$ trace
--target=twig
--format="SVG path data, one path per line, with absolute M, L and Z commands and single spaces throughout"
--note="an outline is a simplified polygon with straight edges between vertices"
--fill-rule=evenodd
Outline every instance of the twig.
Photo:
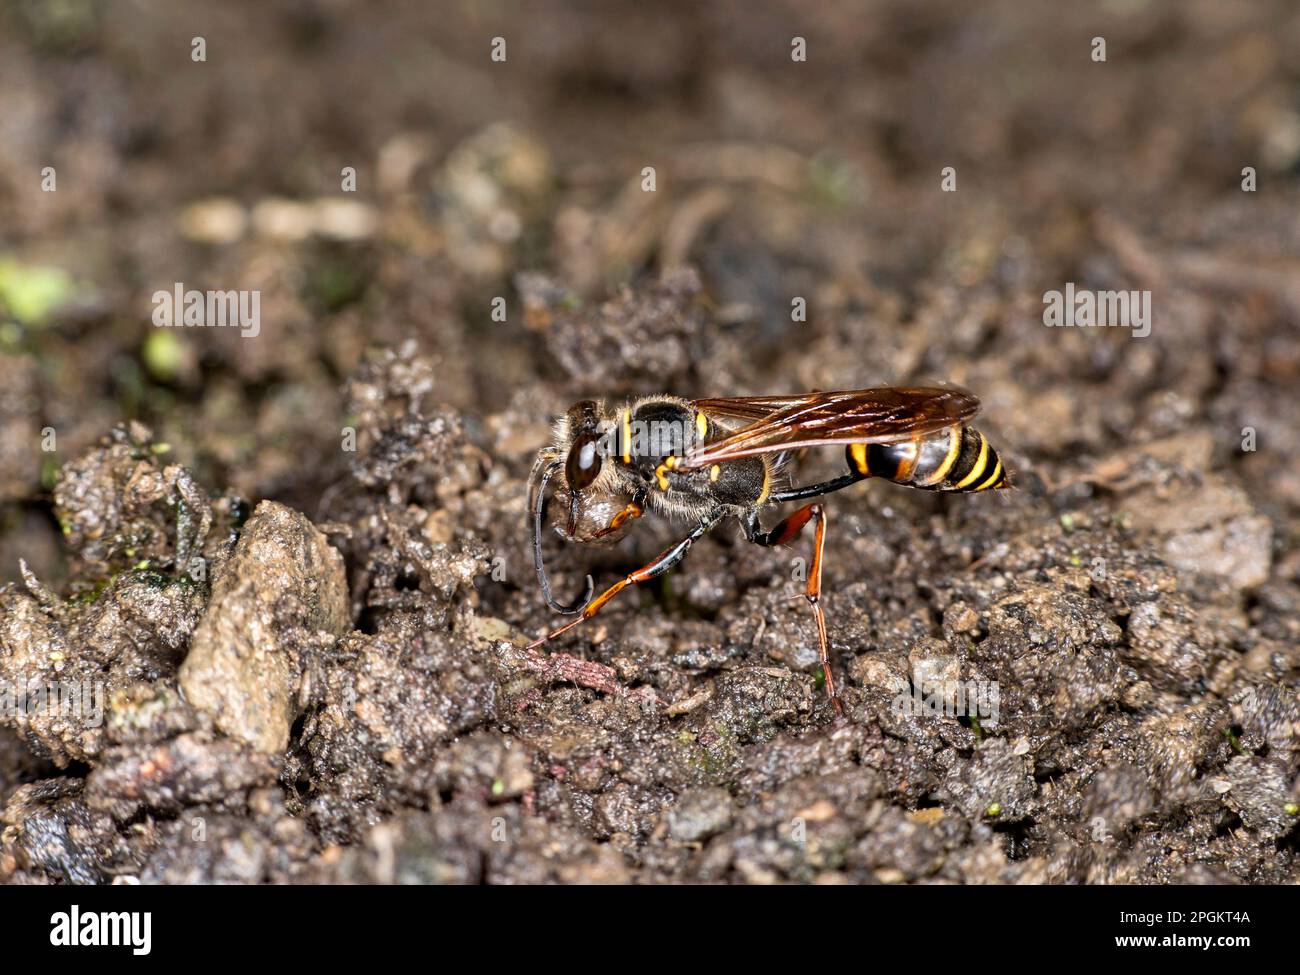
M 652 687 L 630 689 L 618 679 L 615 671 L 609 666 L 563 653 L 544 654 L 506 642 L 498 643 L 498 655 L 501 662 L 507 669 L 521 669 L 537 675 L 549 682 L 566 681 L 618 697 L 636 697 L 653 704 L 659 703 Z

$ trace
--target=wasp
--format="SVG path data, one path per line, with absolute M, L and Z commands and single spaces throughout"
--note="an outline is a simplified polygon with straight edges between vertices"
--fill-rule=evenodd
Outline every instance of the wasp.
M 986 436 L 967 424 L 980 410 L 977 397 L 955 386 L 883 387 L 781 396 L 687 399 L 664 395 L 645 397 L 612 410 L 594 399 L 577 402 L 557 423 L 551 445 L 540 451 L 530 477 L 529 507 L 534 561 L 544 599 L 553 610 L 576 617 L 528 646 L 532 651 L 594 617 L 624 589 L 664 575 L 683 560 L 693 544 L 728 518 L 737 519 L 748 541 L 763 546 L 786 545 L 814 522 L 813 551 L 804 594 L 815 619 L 824 681 L 836 715 L 843 713 L 831 666 L 820 584 L 828 516 L 820 498 L 871 477 L 927 491 L 974 492 L 1010 487 L 1007 469 Z M 598 595 L 589 574 L 584 594 L 568 605 L 554 598 L 544 565 L 542 541 L 551 485 L 557 506 L 552 527 L 567 542 L 589 545 L 614 544 L 647 512 L 694 523 L 688 535 Z M 824 482 L 793 487 L 784 474 L 789 457 L 805 448 L 843 446 L 848 471 Z M 767 530 L 760 524 L 769 507 L 807 501 Z

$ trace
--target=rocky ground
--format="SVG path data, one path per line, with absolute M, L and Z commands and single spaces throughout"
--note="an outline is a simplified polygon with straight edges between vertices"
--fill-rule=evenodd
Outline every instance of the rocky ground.
M 1110 3 L 1096 16 L 1046 3 L 818 5 L 617 6 L 580 15 L 558 4 L 489 11 L 392 3 L 378 19 L 364 3 L 169 5 L 143 18 L 132 3 L 11 4 L 0 37 L 0 573 L 0 688 L 76 686 L 103 704 L 100 722 L 46 707 L 0 713 L 0 880 L 10 883 L 203 882 L 614 882 L 1289 883 L 1299 881 L 1300 409 L 1299 18 L 1288 3 Z M 869 482 L 830 500 L 825 602 L 846 717 L 831 715 L 800 577 L 809 541 L 761 550 L 724 525 L 672 575 L 627 593 L 544 655 L 522 647 L 557 622 L 538 595 L 525 525 L 526 477 L 554 417 L 581 396 L 758 394 L 931 379 L 960 381 L 985 401 L 981 424 L 1013 471 L 1017 490 L 946 498 Z M 261 290 L 262 332 L 152 328 L 150 295 L 173 284 Z M 1065 284 L 1152 290 L 1152 333 L 1043 327 L 1043 295 Z M 561 597 L 639 566 L 683 529 L 649 520 L 615 549 L 583 551 L 547 541 Z M 936 679 L 969 689 L 981 706 L 936 713 L 912 696 Z M 837 459 L 810 455 L 795 470 L 809 480 Z M 808 40 L 808 62 L 790 62 L 793 36 Z M 340 192 L 342 167 L 357 169 L 357 193 Z M 506 37 L 508 61 L 488 59 L 492 37 Z M 44 165 L 56 166 L 57 192 L 39 191 Z M 205 36 L 208 61 L 190 61 L 192 36 Z M 1088 57 L 1096 34 L 1109 42 L 1104 64 Z M 956 168 L 957 192 L 940 191 L 942 167 Z

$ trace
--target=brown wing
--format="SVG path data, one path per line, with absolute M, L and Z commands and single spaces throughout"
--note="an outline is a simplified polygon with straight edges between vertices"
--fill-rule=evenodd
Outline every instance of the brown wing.
M 694 469 L 758 454 L 810 447 L 864 443 L 890 443 L 935 432 L 967 421 L 979 411 L 979 401 L 973 394 L 956 387 L 881 387 L 865 389 L 824 392 L 791 397 L 766 397 L 696 401 L 702 410 L 734 416 L 757 415 L 753 422 L 726 437 L 687 453 L 677 469 Z
M 824 394 L 816 393 L 785 396 L 765 396 L 699 399 L 691 401 L 694 407 L 705 412 L 708 416 L 735 424 L 746 425 L 770 416 L 774 412 L 812 401 Z

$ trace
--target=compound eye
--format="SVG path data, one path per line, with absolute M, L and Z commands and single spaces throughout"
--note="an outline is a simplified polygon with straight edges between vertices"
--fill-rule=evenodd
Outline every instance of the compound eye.
M 587 435 L 576 441 L 570 449 L 566 463 L 566 478 L 569 488 L 574 491 L 580 491 L 591 485 L 600 473 L 602 462 L 598 449 L 596 437 Z

